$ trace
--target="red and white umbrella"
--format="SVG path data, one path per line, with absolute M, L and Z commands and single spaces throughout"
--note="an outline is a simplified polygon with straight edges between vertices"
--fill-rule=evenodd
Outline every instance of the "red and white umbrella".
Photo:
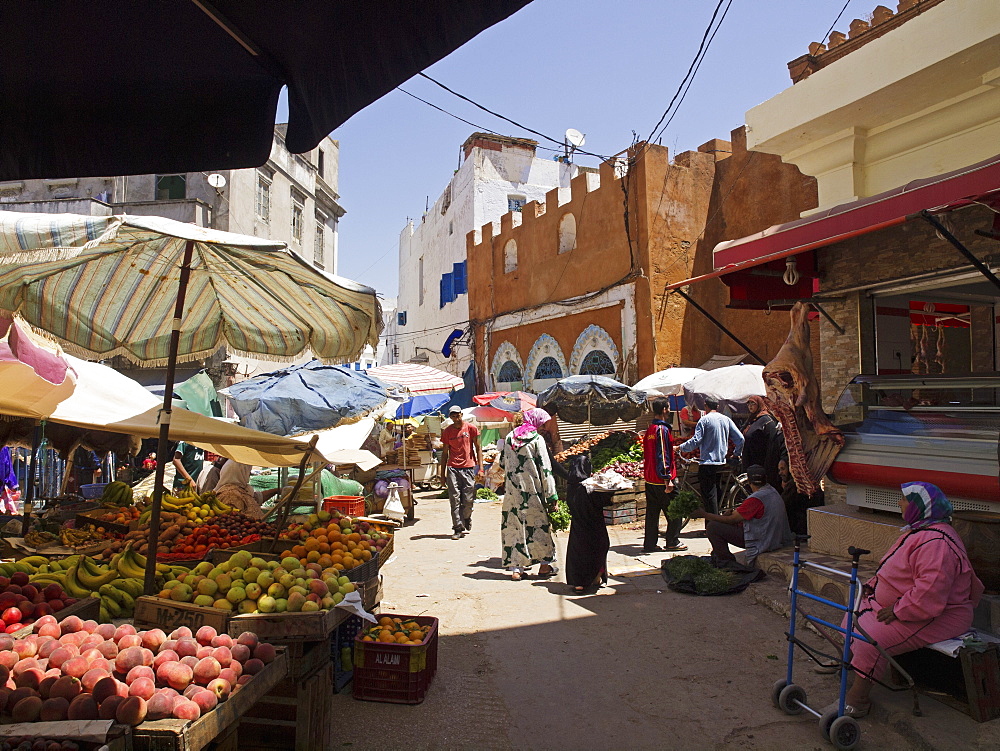
M 488 405 L 494 408 L 508 412 L 521 412 L 537 407 L 536 395 L 521 391 L 512 392 L 491 392 L 474 396 L 473 401 L 479 405 Z
M 398 385 L 406 388 L 414 395 L 440 394 L 449 393 L 464 386 L 463 379 L 432 367 L 413 363 L 400 363 L 381 366 L 367 370 L 367 374 L 388 383 Z

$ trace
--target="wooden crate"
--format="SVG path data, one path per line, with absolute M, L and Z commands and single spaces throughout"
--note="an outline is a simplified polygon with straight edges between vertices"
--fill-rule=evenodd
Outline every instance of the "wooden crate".
M 53 614 L 56 617 L 57 621 L 61 621 L 73 614 L 83 620 L 92 620 L 99 621 L 100 615 L 100 599 L 96 597 L 87 597 L 78 600 L 77 602 Z M 28 624 L 21 629 L 11 634 L 14 638 L 22 638 L 32 633 L 34 624 Z
M 349 613 L 342 609 L 334 607 L 328 610 L 321 610 L 313 612 L 296 612 L 247 614 L 231 616 L 228 625 L 228 632 L 233 638 L 246 631 L 254 632 L 261 640 L 275 643 L 304 642 L 326 640 L 339 623 L 346 619 Z
M 359 582 L 356 584 L 357 590 L 361 596 L 363 606 L 369 613 L 373 610 L 377 604 L 381 602 L 383 593 L 382 579 L 379 575 L 364 582 Z
M 957 657 L 951 657 L 935 650 L 924 648 L 894 657 L 911 676 L 921 692 L 968 715 L 978 722 L 984 722 L 1000 717 L 1000 648 L 995 644 L 991 644 L 983 651 L 979 652 L 964 647 L 960 649 Z
M 102 745 L 107 747 L 108 751 L 132 751 L 131 727 L 108 721 L 95 720 L 93 721 L 66 721 L 19 723 L 0 725 L 0 740 L 18 737 L 29 737 L 77 741 L 84 744 L 84 748 L 96 748 Z
M 221 751 L 237 748 L 234 736 L 236 726 L 258 701 L 286 678 L 288 667 L 286 650 L 278 649 L 276 659 L 269 664 L 250 681 L 214 710 L 194 721 L 170 719 L 145 722 L 132 729 L 134 751 L 199 751 L 206 749 Z
M 334 688 L 329 662 L 329 643 L 318 646 L 327 653 L 328 666 L 303 681 L 289 678 L 279 684 L 267 695 L 261 698 L 241 720 L 239 728 L 239 751 L 271 751 L 275 749 L 294 749 L 298 751 L 313 751 L 332 748 L 332 697 Z
M 220 634 L 228 631 L 231 613 L 215 608 L 198 606 L 190 603 L 178 602 L 153 596 L 143 596 L 136 599 L 133 621 L 136 628 L 160 628 L 168 633 L 181 626 L 188 626 L 193 632 L 204 625 L 213 626 Z
M 97 528 L 102 528 L 109 532 L 119 534 L 127 534 L 128 532 L 139 528 L 139 521 L 136 519 L 124 524 L 109 522 L 96 518 L 96 513 L 93 512 L 89 513 L 80 513 L 75 516 L 75 524 L 76 528 L 81 528 L 87 526 L 91 526 Z

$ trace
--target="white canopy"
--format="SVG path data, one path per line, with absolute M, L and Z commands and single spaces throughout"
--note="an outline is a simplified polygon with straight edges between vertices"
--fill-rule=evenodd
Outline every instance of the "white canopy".
M 689 382 L 699 375 L 705 372 L 703 369 L 697 368 L 672 367 L 647 376 L 633 386 L 635 390 L 647 391 L 647 399 L 654 399 L 658 397 L 672 395 L 679 395 L 683 393 L 684 384 Z
M 719 368 L 703 373 L 684 385 L 685 395 L 700 405 L 707 397 L 722 402 L 738 403 L 746 402 L 750 396 L 765 396 L 766 392 L 762 376 L 763 366 L 742 364 Z

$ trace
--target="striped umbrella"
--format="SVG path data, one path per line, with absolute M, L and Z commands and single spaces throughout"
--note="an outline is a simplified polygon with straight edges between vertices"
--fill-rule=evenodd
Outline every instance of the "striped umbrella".
M 463 379 L 432 367 L 413 363 L 398 363 L 369 369 L 366 373 L 387 383 L 400 385 L 408 389 L 411 394 L 444 394 L 464 386 Z
M 58 339 L 69 352 L 97 360 L 119 355 L 145 366 L 167 366 L 157 455 L 166 456 L 176 363 L 208 357 L 224 345 L 239 353 L 287 361 L 309 350 L 320 359 L 353 359 L 366 344 L 377 346 L 382 314 L 373 289 L 319 272 L 278 242 L 217 231 L 158 217 L 120 216 L 105 217 L 0 212 L 0 312 L 14 313 Z M 157 463 L 145 592 L 153 592 L 164 463 Z M 302 468 L 312 451 L 311 445 L 303 458 Z

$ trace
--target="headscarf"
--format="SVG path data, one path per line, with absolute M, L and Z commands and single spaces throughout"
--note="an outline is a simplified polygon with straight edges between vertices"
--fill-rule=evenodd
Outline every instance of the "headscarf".
M 762 419 L 766 417 L 772 417 L 765 399 L 757 395 L 751 395 L 747 401 L 748 405 L 751 403 L 758 405 L 758 410 L 755 414 L 749 415 L 748 420 L 743 429 L 745 435 L 749 433 L 756 427 L 762 425 Z
M 516 449 L 528 442 L 537 434 L 539 428 L 545 425 L 552 417 L 544 410 L 540 408 L 535 408 L 523 411 L 523 423 L 517 427 L 512 431 L 510 440 L 512 447 Z
M 920 481 L 915 481 L 901 484 L 901 490 L 908 503 L 903 517 L 908 528 L 912 530 L 919 530 L 939 521 L 950 522 L 953 508 L 950 502 L 939 488 L 933 484 Z

